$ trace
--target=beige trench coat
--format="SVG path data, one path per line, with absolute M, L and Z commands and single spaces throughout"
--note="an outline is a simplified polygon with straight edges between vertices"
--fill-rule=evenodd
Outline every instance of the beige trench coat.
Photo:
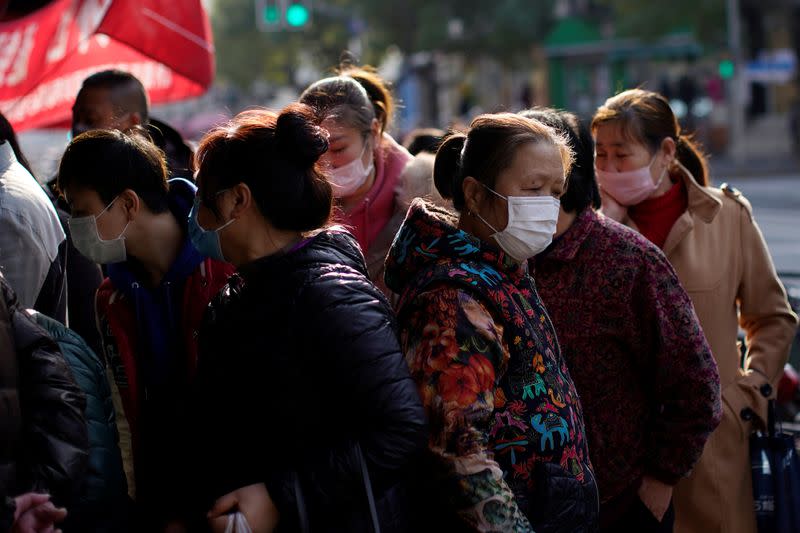
M 724 412 L 721 424 L 708 440 L 701 458 L 689 477 L 679 482 L 674 492 L 676 518 L 675 531 L 679 533 L 752 533 L 756 532 L 748 448 L 749 436 L 759 422 L 767 419 L 767 392 L 772 398 L 798 324 L 790 307 L 762 235 L 753 218 L 750 204 L 737 190 L 725 187 L 721 189 L 700 186 L 688 171 L 682 170 L 688 194 L 688 209 L 673 226 L 664 245 L 664 251 L 692 300 L 718 366 Z M 737 338 L 738 325 L 746 332 L 747 355 L 742 369 Z M 751 411 L 754 415 L 750 421 L 745 420 Z

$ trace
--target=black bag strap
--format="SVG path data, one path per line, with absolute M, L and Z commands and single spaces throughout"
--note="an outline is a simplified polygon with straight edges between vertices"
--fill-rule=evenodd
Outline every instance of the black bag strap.
M 374 495 L 367 465 L 359 443 L 355 443 L 355 450 L 358 457 L 360 467 L 365 491 L 369 507 L 373 533 L 380 533 L 381 531 Z M 310 522 L 307 508 L 304 497 L 301 483 L 299 473 L 294 472 L 294 487 L 296 503 L 299 520 L 299 526 L 301 533 L 311 533 Z
M 365 458 L 363 454 L 359 443 L 356 443 L 356 451 L 359 457 L 363 478 L 365 491 L 366 493 L 371 515 L 373 529 L 373 533 L 380 533 L 380 526 L 374 496 L 367 466 Z
M 299 473 L 295 472 L 294 475 L 294 483 L 295 497 L 299 520 L 299 526 L 301 533 L 310 533 L 310 529 L 308 513 L 300 481 Z
M 782 431 L 777 420 L 776 411 L 776 404 L 775 399 L 769 399 L 768 402 L 768 409 L 767 432 L 770 437 L 774 437 Z

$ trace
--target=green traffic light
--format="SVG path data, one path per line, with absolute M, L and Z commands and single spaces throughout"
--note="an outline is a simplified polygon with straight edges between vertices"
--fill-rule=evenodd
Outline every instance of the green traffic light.
M 286 21 L 290 27 L 300 27 L 305 25 L 309 20 L 310 14 L 308 8 L 304 5 L 297 3 L 291 3 L 286 10 Z
M 719 64 L 718 71 L 720 76 L 724 79 L 729 79 L 733 77 L 735 72 L 735 66 L 733 61 L 729 60 L 722 60 Z
M 263 20 L 268 24 L 277 24 L 279 21 L 279 13 L 277 7 L 273 5 L 271 5 L 264 8 L 263 15 Z

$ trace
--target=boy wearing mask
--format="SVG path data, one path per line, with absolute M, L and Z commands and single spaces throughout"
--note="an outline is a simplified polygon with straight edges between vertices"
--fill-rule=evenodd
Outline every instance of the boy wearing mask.
M 175 467 L 182 452 L 180 427 L 189 385 L 195 372 L 197 356 L 197 334 L 207 303 L 224 286 L 234 267 L 203 255 L 193 247 L 186 228 L 196 190 L 193 184 L 183 179 L 167 180 L 167 169 L 163 153 L 137 130 L 129 134 L 114 130 L 93 130 L 78 136 L 69 144 L 59 167 L 58 186 L 71 206 L 70 230 L 77 250 L 94 262 L 106 265 L 108 274 L 96 296 L 97 317 L 105 355 L 113 371 L 131 432 L 136 493 L 144 528 L 158 531 L 175 519 L 175 495 L 182 476 Z

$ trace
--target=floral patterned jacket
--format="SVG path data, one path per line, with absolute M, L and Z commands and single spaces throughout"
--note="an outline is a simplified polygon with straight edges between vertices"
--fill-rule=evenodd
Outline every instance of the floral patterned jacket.
M 588 456 L 582 411 L 575 387 L 560 352 L 555 332 L 524 265 L 516 264 L 502 252 L 455 228 L 452 215 L 419 199 L 413 203 L 387 259 L 385 280 L 390 289 L 402 294 L 398 310 L 402 346 L 429 417 L 431 433 L 429 447 L 439 467 L 438 487 L 448 511 L 471 529 L 482 531 L 549 531 L 552 524 L 568 525 L 570 531 L 591 530 L 596 514 L 596 490 Z

